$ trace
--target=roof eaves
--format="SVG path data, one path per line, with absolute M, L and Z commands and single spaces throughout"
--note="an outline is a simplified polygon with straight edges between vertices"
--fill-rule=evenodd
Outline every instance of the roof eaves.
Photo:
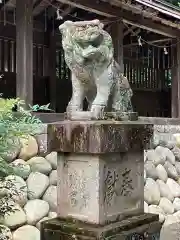
M 168 15 L 177 19 L 180 20 L 180 7 L 179 9 L 175 8 L 175 10 L 173 10 L 174 6 L 170 4 L 169 3 L 167 7 L 167 4 L 164 4 L 164 1 L 148 0 L 134 0 L 137 2 L 143 5 L 145 5 L 158 11 L 164 14 Z M 158 2 L 160 3 L 157 3 Z

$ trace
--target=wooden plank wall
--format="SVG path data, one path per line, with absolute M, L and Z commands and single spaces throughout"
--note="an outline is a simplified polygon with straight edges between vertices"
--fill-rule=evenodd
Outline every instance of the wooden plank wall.
M 64 56 L 64 52 L 62 48 L 60 46 L 56 51 L 56 65 L 57 87 L 57 94 L 56 92 L 57 98 L 56 96 L 57 104 L 57 111 L 62 113 L 66 111 L 66 107 L 71 98 L 72 92 L 72 87 L 70 70 L 68 68 L 65 62 Z M 60 95 L 61 97 L 61 98 L 59 97 Z
M 16 42 L 15 37 L 16 39 L 16 33 L 15 26 L 9 25 L 0 24 L 0 74 L 3 74 L 4 76 L 0 81 L 0 93 L 3 93 L 3 96 L 7 98 L 16 97 Z M 48 57 L 48 51 L 47 38 L 43 32 L 38 32 L 34 31 L 33 37 L 34 39 L 33 54 L 34 60 L 33 64 L 34 86 L 33 92 L 34 98 L 34 104 L 38 103 L 39 104 L 45 104 L 49 103 L 50 98 L 48 88 L 49 88 Z
M 133 105 L 136 111 L 138 111 L 141 116 L 148 116 L 167 117 L 171 117 L 171 86 L 170 82 L 171 76 L 171 69 L 172 65 L 171 60 L 171 49 L 168 49 L 168 54 L 165 54 L 163 48 L 158 48 L 150 46 L 146 46 L 140 47 L 138 46 L 133 49 L 124 49 L 124 73 L 127 77 L 129 81 L 134 93 L 133 100 Z

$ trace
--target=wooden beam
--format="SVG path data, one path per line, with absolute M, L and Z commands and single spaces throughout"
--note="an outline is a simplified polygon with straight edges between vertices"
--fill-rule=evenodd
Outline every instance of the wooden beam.
M 16 62 L 17 66 L 16 89 L 16 95 L 22 99 L 27 103 L 25 104 L 33 104 L 33 0 L 16 0 Z
M 14 40 L 16 39 L 16 26 L 14 25 L 10 25 L 8 24 L 4 26 L 4 24 L 2 23 L 0 23 L 0 37 L 2 37 Z M 47 34 L 43 32 L 34 31 L 33 34 L 33 42 L 34 44 L 38 44 L 47 46 L 48 44 Z
M 116 24 L 113 24 L 111 28 L 111 34 L 113 42 L 114 48 L 114 55 L 115 59 L 120 66 L 121 72 L 124 73 L 123 55 L 123 32 L 124 26 L 122 22 L 116 22 Z
M 75 7 L 69 6 L 61 13 L 59 14 L 63 17 L 64 17 L 69 14 L 71 13 L 74 8 Z
M 178 39 L 176 43 L 177 44 L 176 46 L 172 48 L 172 66 L 173 64 L 172 71 L 172 78 L 171 95 L 171 117 L 174 118 L 180 118 L 180 56 L 180 39 Z
M 132 33 L 130 32 L 136 29 L 136 26 L 133 26 L 131 27 L 124 32 L 124 37 L 130 33 Z
M 37 16 L 44 11 L 45 11 L 45 9 L 49 6 L 48 2 L 47 2 L 43 0 L 38 0 L 34 3 L 33 8 L 33 15 L 36 16 Z
M 149 44 L 154 44 L 158 45 L 159 42 L 161 46 L 163 42 L 169 42 L 173 39 L 169 38 L 161 38 L 163 39 L 159 38 L 161 39 L 150 40 L 148 39 L 145 41 Z M 129 44 L 125 44 L 124 47 L 127 48 L 134 46 L 138 46 L 139 44 L 137 40 L 136 42 Z M 143 41 L 141 41 L 142 45 L 145 44 L 147 44 Z
M 175 48 L 173 48 L 172 51 L 172 63 L 173 63 L 171 76 L 172 76 L 171 93 L 171 116 L 172 118 L 176 118 L 178 117 L 177 100 L 177 94 L 178 90 L 177 92 L 178 87 L 177 74 L 177 67 L 176 63 L 177 63 L 176 59 L 177 57 L 177 53 Z
M 174 38 L 180 37 L 180 30 L 175 28 L 169 27 L 160 23 L 154 22 L 153 20 L 146 18 L 145 18 L 140 15 L 136 14 L 136 15 L 131 13 L 127 18 L 125 17 L 123 18 L 123 22 L 127 23 L 132 25 L 155 33 L 169 37 Z
M 44 33 L 45 25 L 46 24 L 42 21 L 33 20 L 33 30 L 37 32 L 41 32 Z M 14 13 L 12 12 L 7 11 L 6 13 L 6 17 L 8 20 L 8 24 L 7 24 L 4 26 L 8 28 L 8 26 L 15 26 L 16 24 L 15 18 L 14 17 Z M 3 10 L 1 10 L 0 13 L 0 23 L 4 23 L 4 19 Z
M 177 91 L 177 103 L 178 107 L 177 105 L 178 113 L 178 118 L 180 118 L 180 39 L 177 39 L 177 86 L 178 84 Z
M 98 2 L 94 0 L 91 1 L 87 0 L 71 0 L 73 1 L 67 0 L 56 0 L 58 1 L 65 4 L 68 4 L 77 8 L 79 8 L 89 12 L 93 12 L 99 15 L 109 17 L 116 17 L 117 11 L 112 11 L 111 12 L 112 8 L 109 13 L 108 9 L 104 11 L 104 4 L 109 6 L 112 7 L 110 4 L 104 2 L 100 4 L 98 4 Z M 102 5 L 102 9 L 101 7 Z
M 0 10 L 4 8 L 4 6 L 6 6 L 10 0 L 3 0 L 1 4 L 0 5 Z
M 48 68 L 49 74 L 50 92 L 50 108 L 56 111 L 56 99 L 57 95 L 56 76 L 56 42 L 56 35 L 54 30 L 49 29 L 48 33 L 49 35 L 49 70 Z M 54 19 L 51 20 L 54 21 Z
M 44 0 L 38 0 L 34 3 L 33 8 L 34 11 Z
M 156 43 L 154 44 L 156 44 L 160 43 L 162 45 L 161 43 L 166 42 L 168 42 L 172 41 L 172 38 L 170 38 L 160 35 L 149 32 L 149 33 L 148 35 L 147 31 L 141 31 L 140 33 L 136 34 L 136 37 L 133 37 L 129 35 L 127 36 L 125 36 L 124 43 L 124 47 L 128 47 L 135 46 L 139 45 L 137 38 L 141 36 L 141 37 L 143 40 L 141 41 L 143 45 L 146 42 L 142 41 L 144 40 L 150 44 Z M 136 32 L 134 31 L 133 31 L 134 33 Z
M 108 17 L 113 19 L 118 18 L 122 18 L 124 22 L 134 26 L 138 27 L 166 36 L 176 38 L 176 37 L 180 37 L 180 33 L 179 29 L 174 28 L 164 24 L 156 22 L 149 18 L 144 18 L 142 15 L 138 14 L 134 14 L 130 11 L 128 11 L 124 9 L 113 6 L 106 2 L 101 2 L 100 4 L 95 0 L 90 0 L 92 1 L 86 0 L 57 0 L 60 2 L 71 5 L 72 6 L 96 13 L 96 14 Z

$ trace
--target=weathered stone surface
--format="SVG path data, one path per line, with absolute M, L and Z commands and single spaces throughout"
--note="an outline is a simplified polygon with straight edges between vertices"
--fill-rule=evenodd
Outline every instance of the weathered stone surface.
M 159 220 L 162 224 L 164 222 L 165 218 L 165 214 L 161 207 L 160 207 L 156 205 L 150 205 L 148 208 L 148 212 L 154 214 L 158 214 L 159 216 Z
M 34 199 L 36 200 L 31 200 L 27 202 L 28 203 L 24 206 L 24 210 L 26 214 L 27 218 L 27 224 L 32 225 L 34 225 L 48 214 L 49 210 L 49 204 L 45 201 L 38 199 Z
M 179 220 L 180 223 L 180 211 L 178 211 L 174 213 L 173 216 L 177 217 Z
M 168 141 L 164 140 L 160 140 L 158 145 L 163 146 L 161 147 L 165 147 L 171 150 L 175 147 L 175 141 L 173 140 L 166 140 Z
M 62 40 L 62 44 L 65 54 L 65 61 L 72 73 L 72 84 L 73 88 L 72 97 L 67 107 L 68 118 L 75 119 L 81 114 L 84 97 L 88 98 L 89 107 L 89 111 L 83 112 L 81 119 L 82 121 L 82 117 L 91 116 L 95 119 L 102 119 L 105 108 L 110 112 L 118 112 L 121 114 L 124 112 L 133 112 L 131 101 L 132 91 L 127 78 L 123 75 L 119 65 L 115 60 L 113 56 L 114 52 L 112 39 L 108 32 L 104 30 L 99 20 L 93 20 L 89 21 L 77 22 L 67 21 L 60 25 L 59 29 L 61 33 Z
M 164 128 L 164 132 L 169 133 L 172 135 L 178 133 L 179 133 L 180 129 L 179 124 L 173 124 L 167 123 L 169 124 L 165 124 Z
M 166 184 L 161 180 L 158 179 L 156 182 L 157 182 L 159 189 L 161 198 L 162 197 L 164 197 L 170 200 L 171 201 L 175 200 L 174 199 L 174 197 L 170 189 L 167 184 Z
M 176 162 L 175 164 L 176 170 L 179 176 L 180 174 L 180 162 Z
M 99 155 L 93 154 L 68 154 L 66 155 L 58 161 L 58 176 L 60 176 L 58 180 L 58 216 L 65 217 L 72 217 L 77 218 L 80 220 L 98 224 L 102 224 L 108 221 L 114 221 L 118 218 L 123 218 L 134 214 L 143 213 L 144 198 L 143 200 L 144 190 L 144 185 L 143 178 L 139 177 L 143 175 L 143 150 L 141 153 L 135 152 L 130 152 L 121 154 L 115 153 Z M 112 175 L 114 180 L 111 180 Z
M 163 165 L 159 164 L 156 168 L 158 179 L 162 180 L 162 181 L 166 182 L 168 178 L 168 175 Z
M 144 167 L 146 171 L 147 177 L 151 178 L 155 180 L 158 178 L 158 174 L 155 166 L 152 161 L 146 161 L 145 166 Z
M 168 177 L 172 178 L 176 180 L 178 179 L 178 174 L 176 170 L 175 166 L 174 166 L 169 162 L 168 161 L 164 164 L 164 168 L 165 168 L 168 175 Z
M 9 163 L 13 161 L 18 155 L 21 149 L 21 145 L 19 139 L 17 138 L 13 138 L 15 139 L 8 139 L 9 143 L 8 142 L 9 146 L 11 146 L 9 150 L 3 153 L 2 151 L 1 156 L 5 161 L 7 161 Z
M 179 240 L 180 238 L 180 234 L 179 230 L 180 226 L 180 223 L 177 217 L 173 216 L 168 216 L 168 217 L 165 222 L 161 230 L 160 239 L 161 240 Z
M 158 123 L 156 123 L 153 122 L 154 125 L 155 123 L 154 128 L 154 131 L 160 133 L 164 133 L 164 129 L 165 127 L 163 123 L 163 125 Z M 151 120 L 151 119 L 150 118 L 150 120 Z M 154 119 L 153 118 L 153 120 L 154 120 Z
M 180 147 L 179 149 L 176 145 L 171 151 L 172 151 L 175 156 L 175 157 L 177 161 L 180 161 Z
M 154 138 L 158 138 L 160 143 L 162 141 L 163 141 L 167 143 L 171 141 L 173 141 L 172 136 L 171 134 L 163 133 L 154 132 Z M 166 146 L 162 146 L 164 147 L 168 147 L 169 148 L 167 144 Z
M 11 163 L 10 166 L 12 166 L 14 169 L 14 174 L 23 178 L 23 179 L 27 179 L 31 171 L 30 166 L 22 159 L 17 159 Z
M 165 220 L 163 227 L 171 225 L 174 225 L 174 223 L 178 223 L 179 222 L 179 218 L 174 214 L 175 215 L 168 215 Z
M 47 133 L 45 134 L 41 134 L 36 136 L 36 138 L 39 148 L 38 153 L 39 151 L 40 156 L 44 156 L 46 155 L 48 151 L 47 147 L 48 143 L 47 138 Z
M 167 184 L 171 190 L 172 193 L 174 197 L 180 197 L 180 185 L 172 179 L 170 177 L 169 179 L 168 177 Z
M 101 153 L 122 152 L 135 149 L 138 150 L 142 150 L 147 148 L 147 144 L 149 144 L 149 140 L 153 133 L 153 129 L 151 124 L 140 123 L 137 121 L 132 124 L 132 122 L 123 122 L 117 121 L 114 125 L 113 121 L 63 121 L 56 124 L 48 125 L 48 149 L 51 151 L 63 152 L 80 153 Z
M 45 157 L 47 161 L 51 164 L 53 170 L 56 170 L 57 168 L 57 152 L 52 152 Z
M 39 172 L 43 174 L 47 175 L 51 172 L 52 168 L 50 163 L 44 158 L 42 157 L 37 157 L 39 156 L 35 157 L 34 157 L 27 161 L 28 164 L 30 165 L 32 173 L 33 172 Z
M 41 156 L 45 156 L 47 153 L 47 124 L 40 124 L 42 125 L 42 129 L 41 133 L 37 134 L 35 137 L 38 144 L 39 149 L 38 150 L 38 151 Z
M 40 240 L 40 232 L 36 227 L 28 225 L 24 225 L 26 226 L 23 226 L 19 228 L 15 231 L 14 230 L 13 236 L 13 240 Z
M 28 196 L 28 198 L 32 200 L 33 199 L 37 199 L 41 197 L 43 197 L 42 196 L 48 187 L 49 185 L 49 178 L 45 175 L 41 173 L 36 172 L 32 172 L 29 176 L 27 180 Z
M 171 150 L 170 151 L 167 147 L 157 146 L 155 150 L 155 153 L 161 157 L 161 162 L 159 161 L 158 160 L 157 164 L 163 164 L 163 159 L 165 163 L 165 159 L 166 160 L 172 164 L 174 165 L 175 163 L 175 157 Z
M 53 170 L 50 174 L 49 177 L 50 185 L 55 185 L 56 187 L 57 183 L 57 170 Z
M 13 175 L 10 175 L 5 178 L 5 182 L 6 182 L 10 181 L 14 186 L 13 185 L 14 190 L 14 194 L 12 194 L 12 199 L 18 204 L 22 207 L 23 206 L 26 204 L 27 200 L 27 189 L 26 182 L 21 177 Z M 6 190 L 10 191 L 12 193 L 12 189 L 10 188 Z
M 55 186 L 51 186 L 53 185 L 49 186 L 45 193 L 43 197 L 43 200 L 49 203 L 50 211 L 52 211 L 56 212 L 57 210 L 57 187 Z
M 44 217 L 36 224 L 36 228 L 40 230 L 41 226 L 41 224 L 42 222 L 50 219 L 49 217 Z
M 37 155 L 38 151 L 38 145 L 36 139 L 32 136 L 28 135 L 30 136 L 27 136 L 23 138 L 21 138 L 21 142 L 22 146 L 19 156 L 20 159 L 27 160 Z
M 108 221 L 112 221 L 129 216 L 133 214 L 139 214 L 143 213 L 143 185 L 144 185 L 142 176 L 143 174 L 143 152 L 149 143 L 149 139 L 152 135 L 152 126 L 143 124 L 137 122 L 103 121 L 63 121 L 58 123 L 52 124 L 48 126 L 49 151 L 58 151 L 58 176 L 60 176 L 58 180 L 58 215 L 64 218 L 69 217 L 75 218 L 80 220 L 98 224 L 103 224 Z M 56 186 L 49 186 L 42 199 L 48 202 L 52 212 L 51 203 L 47 197 L 47 193 L 49 189 Z M 158 203 L 160 199 L 160 194 L 158 191 L 159 196 Z M 111 180 L 112 175 L 114 180 Z M 48 193 L 49 197 L 52 194 Z M 63 156 L 61 159 L 59 156 Z
M 147 154 L 149 150 L 144 150 L 144 164 L 148 159 L 147 158 Z
M 146 154 L 146 156 L 147 160 L 152 161 L 152 163 L 156 166 L 159 164 L 164 164 L 166 159 L 165 156 L 162 155 L 160 151 L 160 154 L 159 152 L 154 150 L 153 148 L 152 150 L 148 150 Z M 157 148 L 158 150 L 158 147 Z
M 174 134 L 173 135 L 173 136 L 175 140 L 176 145 L 179 149 L 180 147 L 180 134 L 178 133 Z
M 144 212 L 147 213 L 149 212 L 148 205 L 144 200 Z
M 149 178 L 146 179 L 146 184 L 144 188 L 144 197 L 145 201 L 149 204 L 158 204 L 160 200 L 160 193 L 159 188 L 157 184 L 153 179 Z
M 14 204 L 13 209 L 13 211 L 11 211 L 5 214 L 5 216 L 0 218 L 0 220 L 1 224 L 2 224 L 10 228 L 11 229 L 15 229 L 20 226 L 21 226 L 26 223 L 27 219 L 26 220 L 26 216 L 24 212 L 21 207 L 18 204 Z
M 119 239 L 133 239 L 132 233 L 139 233 L 139 236 L 136 235 L 137 239 L 143 239 L 145 233 L 148 235 L 149 239 L 158 238 L 159 232 L 160 234 L 161 224 L 158 220 L 158 215 L 148 213 L 142 215 L 136 216 L 117 222 L 109 224 L 105 226 L 99 226 L 80 222 L 76 221 L 76 229 L 75 233 L 79 240 L 88 239 L 92 238 L 97 239 L 101 238 L 98 236 L 103 236 L 103 238 L 111 238 L 112 235 Z M 63 237 L 62 232 L 68 231 L 69 234 L 74 235 L 74 224 L 72 220 L 67 221 L 60 218 L 51 219 L 42 223 L 42 230 L 43 235 L 44 233 L 45 239 L 49 239 L 53 240 L 55 239 L 59 239 Z
M 154 131 L 154 134 L 152 138 L 151 147 L 153 149 L 154 149 L 159 145 L 160 139 L 159 141 L 159 136 L 156 135 Z
M 173 204 L 175 211 L 180 211 L 180 198 L 175 198 L 173 202 Z
M 144 170 L 144 183 L 146 183 L 147 173 L 146 175 L 146 170 Z
M 164 197 L 163 197 L 160 199 L 159 206 L 164 212 L 164 213 L 169 214 L 173 214 L 174 212 L 174 207 L 171 201 L 168 199 Z
M 57 217 L 57 213 L 55 212 L 49 212 L 48 217 L 51 218 L 56 218 Z
M 177 181 L 177 182 L 180 186 L 180 177 Z
M 167 148 L 165 148 L 166 156 L 166 160 L 169 162 L 173 165 L 175 164 L 175 156 L 172 152 L 172 151 Z
M 154 161 L 156 165 L 160 164 L 164 164 L 166 160 L 166 156 L 167 158 L 166 153 L 166 148 L 165 148 L 161 146 L 157 146 L 155 150 L 155 154 L 160 157 L 155 161 Z

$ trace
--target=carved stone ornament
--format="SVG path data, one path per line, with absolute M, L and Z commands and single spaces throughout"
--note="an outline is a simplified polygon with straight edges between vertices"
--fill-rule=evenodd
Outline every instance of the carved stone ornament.
M 72 82 L 73 94 L 67 108 L 67 115 L 71 120 L 79 118 L 84 119 L 104 119 L 105 113 L 118 113 L 115 115 L 121 115 L 125 112 L 132 112 L 131 98 L 133 94 L 127 79 L 121 72 L 120 67 L 114 59 L 114 50 L 111 36 L 103 29 L 103 24 L 98 20 L 93 20 L 91 21 L 81 21 L 77 22 L 67 21 L 60 25 L 59 29 L 62 35 L 62 44 L 64 51 L 66 63 L 70 69 L 72 74 Z M 83 100 L 86 98 L 89 104 L 88 111 L 83 111 Z

